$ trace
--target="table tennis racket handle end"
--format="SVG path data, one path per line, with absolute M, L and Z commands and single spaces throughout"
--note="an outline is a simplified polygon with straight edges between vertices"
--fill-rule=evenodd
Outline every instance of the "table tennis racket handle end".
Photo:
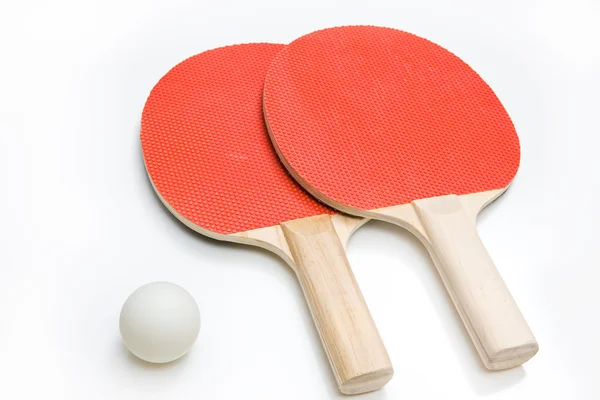
M 358 394 L 377 390 L 384 386 L 393 376 L 393 369 L 387 352 L 350 267 L 341 241 L 328 214 L 282 223 L 281 227 L 292 256 L 295 269 L 332 368 L 340 391 L 345 394 Z
M 476 230 L 475 212 L 467 212 L 458 196 L 450 195 L 413 201 L 414 206 L 427 236 L 435 263 L 454 303 L 486 367 L 491 370 L 502 370 L 521 365 L 537 353 L 538 345 L 533 334 L 485 248 Z

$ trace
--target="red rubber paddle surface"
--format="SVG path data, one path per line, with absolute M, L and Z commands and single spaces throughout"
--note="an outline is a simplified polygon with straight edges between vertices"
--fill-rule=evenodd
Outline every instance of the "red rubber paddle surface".
M 264 110 L 271 136 L 285 164 L 306 188 L 329 204 L 336 203 L 355 209 L 367 210 L 408 203 L 414 200 L 450 194 L 465 194 L 505 188 L 516 174 L 520 159 L 519 140 L 508 114 L 489 86 L 465 63 L 447 50 L 423 38 L 394 29 L 368 26 L 351 26 L 321 30 L 297 39 L 280 52 L 269 69 L 264 86 Z
M 264 124 L 261 100 L 264 80 L 268 67 L 275 56 L 284 46 L 264 43 L 232 46 L 208 51 L 189 58 L 171 69 L 152 90 L 144 107 L 141 124 L 141 140 L 144 159 L 149 176 L 161 197 L 185 219 L 205 229 L 222 234 L 235 233 L 275 225 L 286 221 L 334 212 L 308 195 L 287 173 L 273 149 Z

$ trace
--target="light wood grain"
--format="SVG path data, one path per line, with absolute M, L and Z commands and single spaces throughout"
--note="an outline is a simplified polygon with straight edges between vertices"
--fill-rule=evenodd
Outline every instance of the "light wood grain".
M 390 359 L 347 260 L 344 248 L 351 234 L 368 220 L 340 214 L 311 217 L 283 223 L 278 226 L 237 233 L 232 235 L 247 243 L 267 248 L 275 252 L 285 259 L 296 272 L 327 355 L 340 391 L 346 394 L 358 394 L 380 389 L 393 377 L 393 370 Z
M 379 389 L 391 379 L 393 371 L 387 352 L 348 263 L 342 244 L 330 216 L 324 215 L 282 223 L 281 227 L 290 249 L 297 274 L 335 375 L 340 390 L 346 394 L 357 394 Z
M 373 210 L 370 214 L 408 229 L 424 243 L 431 255 L 452 300 L 485 366 L 492 370 L 502 370 L 520 365 L 535 355 L 539 348 L 532 332 L 476 232 L 476 217 L 480 210 L 500 195 L 504 190 L 496 190 L 469 195 L 458 196 L 452 195 L 414 201 L 410 204 Z

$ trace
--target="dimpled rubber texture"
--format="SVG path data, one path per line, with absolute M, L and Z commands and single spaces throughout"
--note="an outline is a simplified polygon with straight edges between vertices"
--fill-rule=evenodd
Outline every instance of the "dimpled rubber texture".
M 395 29 L 367 26 L 347 26 L 318 31 L 297 39 L 280 52 L 270 67 L 266 78 L 263 99 L 264 111 L 272 140 L 290 172 L 312 193 L 330 205 L 343 206 L 344 211 L 367 210 L 408 203 L 414 200 L 450 194 L 465 194 L 503 188 L 509 185 L 517 171 L 520 159 L 519 140 L 509 116 L 489 86 L 465 63 L 450 52 L 427 40 Z
M 141 124 L 141 142 L 146 167 L 153 185 L 162 198 L 186 220 L 209 231 L 221 234 L 228 234 L 276 225 L 282 222 L 322 214 L 331 214 L 332 210 L 319 203 L 302 189 L 288 174 L 274 151 L 266 130 L 262 113 L 262 90 L 268 66 L 284 45 L 262 43 L 231 46 L 208 51 L 189 58 L 171 69 L 153 88 L 144 107 Z

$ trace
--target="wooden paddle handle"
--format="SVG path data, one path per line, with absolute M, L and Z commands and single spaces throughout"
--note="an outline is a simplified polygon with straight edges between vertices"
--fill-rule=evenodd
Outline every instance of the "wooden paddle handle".
M 538 345 L 534 336 L 484 246 L 476 231 L 475 213 L 470 216 L 464 209 L 458 196 L 451 195 L 415 201 L 413 203 L 431 244 L 434 261 L 452 299 L 486 367 L 492 370 L 501 370 L 520 365 L 535 355 L 538 350 Z
M 283 223 L 281 226 L 292 255 L 297 274 L 341 392 L 345 394 L 358 394 L 380 389 L 392 378 L 393 368 L 381 338 L 351 270 L 341 242 L 328 215 L 324 215 Z

